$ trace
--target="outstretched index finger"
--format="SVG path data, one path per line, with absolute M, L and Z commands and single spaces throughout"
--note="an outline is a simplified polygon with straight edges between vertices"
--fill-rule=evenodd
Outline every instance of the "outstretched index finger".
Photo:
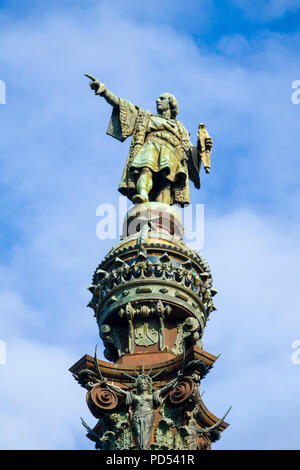
M 98 81 L 96 78 L 90 75 L 85 73 L 84 75 L 93 81 Z

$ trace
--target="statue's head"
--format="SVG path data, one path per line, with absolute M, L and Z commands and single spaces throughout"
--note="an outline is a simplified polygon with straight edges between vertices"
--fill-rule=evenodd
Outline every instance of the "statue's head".
M 170 109 L 171 113 L 171 119 L 176 119 L 176 117 L 179 112 L 178 104 L 176 99 L 175 96 L 169 93 L 163 93 L 157 98 L 156 102 L 156 106 L 158 114 L 162 114 L 166 110 Z
M 135 377 L 124 372 L 122 372 L 125 376 L 133 380 L 135 385 L 136 391 L 139 394 L 143 393 L 147 391 L 152 394 L 153 384 L 154 383 L 153 379 L 155 378 L 165 370 L 163 369 L 162 369 L 157 372 L 153 375 L 151 377 L 152 367 L 148 373 L 145 372 L 144 365 L 144 360 L 142 363 L 142 373 L 138 373 L 137 369 L 135 372 L 137 376 L 138 377 Z
M 137 392 L 142 393 L 146 391 L 151 392 L 152 390 L 152 382 L 151 378 L 147 375 L 139 375 L 137 379 L 136 380 L 136 388 Z

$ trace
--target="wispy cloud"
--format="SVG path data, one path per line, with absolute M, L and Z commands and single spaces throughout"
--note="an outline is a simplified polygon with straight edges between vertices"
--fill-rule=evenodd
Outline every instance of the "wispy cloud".
M 300 9 L 299 0 L 258 0 L 253 1 L 245 0 L 231 0 L 233 4 L 243 10 L 246 15 L 250 18 L 254 19 L 258 21 L 270 21 L 281 17 L 288 12 L 296 11 Z
M 300 338 L 299 301 L 296 294 L 299 283 L 300 244 L 290 224 L 280 225 L 280 219 L 260 217 L 248 211 L 236 211 L 229 215 L 209 218 L 206 223 L 206 244 L 205 254 L 211 265 L 216 288 L 220 289 L 215 301 L 218 309 L 211 317 L 204 339 L 204 348 L 213 352 L 222 354 L 214 369 L 203 386 L 206 390 L 204 397 L 211 409 L 217 409 L 220 415 L 228 403 L 233 404 L 230 418 L 231 426 L 218 444 L 218 448 L 251 449 L 297 449 L 299 445 L 296 419 L 300 405 L 299 392 L 299 368 L 291 362 L 292 351 L 291 346 L 293 340 Z M 285 433 L 277 433 L 277 429 L 285 429 Z M 276 420 L 276 430 L 271 430 Z M 222 382 L 222 393 L 219 386 Z M 285 412 L 279 413 L 283 407 Z

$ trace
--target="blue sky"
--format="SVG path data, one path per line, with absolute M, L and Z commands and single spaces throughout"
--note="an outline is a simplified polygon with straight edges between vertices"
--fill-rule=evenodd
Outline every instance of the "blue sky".
M 0 448 L 49 449 L 90 449 L 93 445 L 85 438 L 80 415 L 91 425 L 95 422 L 85 404 L 85 393 L 66 370 L 84 354 L 92 352 L 97 341 L 97 328 L 90 310 L 85 307 L 91 296 L 87 290 L 94 269 L 115 241 L 96 238 L 96 209 L 100 203 L 118 204 L 117 188 L 129 143 L 121 144 L 105 134 L 110 114 L 109 106 L 90 92 L 85 72 L 95 75 L 117 94 L 149 109 L 155 110 L 155 99 L 160 92 L 169 91 L 177 97 L 180 110 L 179 118 L 189 130 L 194 143 L 198 122 L 205 122 L 214 141 L 211 175 L 202 175 L 202 190 L 191 190 L 192 202 L 205 204 L 205 243 L 201 250 L 213 270 L 215 287 L 220 291 L 216 299 L 218 310 L 212 317 L 204 336 L 204 349 L 215 354 L 222 353 L 214 369 L 205 380 L 205 404 L 219 417 L 231 403 L 230 426 L 215 449 L 299 449 L 298 422 L 300 409 L 299 376 L 300 366 L 291 362 L 291 343 L 300 338 L 299 301 L 299 184 L 300 106 L 292 103 L 292 81 L 299 79 L 300 0 L 249 1 L 245 0 L 152 1 L 152 9 L 137 1 L 51 1 L 0 1 L 0 79 L 6 82 L 6 105 L 0 105 L 1 136 L 0 141 L 0 294 L 1 316 L 0 339 L 6 343 L 8 364 L 0 366 Z

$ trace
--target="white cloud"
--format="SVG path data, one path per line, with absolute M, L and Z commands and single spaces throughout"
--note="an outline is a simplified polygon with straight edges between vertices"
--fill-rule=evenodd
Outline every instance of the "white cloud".
M 299 300 L 296 293 L 299 285 L 299 275 L 300 249 L 298 237 L 294 234 L 289 224 L 282 226 L 279 219 L 271 219 L 260 217 L 248 211 L 238 211 L 224 216 L 206 219 L 206 239 L 203 251 L 212 269 L 214 280 L 214 285 L 220 292 L 214 299 L 218 310 L 212 314 L 204 338 L 204 349 L 215 354 L 221 353 L 221 357 L 203 384 L 205 390 L 204 400 L 211 411 L 221 415 L 228 404 L 232 404 L 232 411 L 227 418 L 231 425 L 215 448 L 254 449 L 295 449 L 299 447 L 296 417 L 300 405 L 299 392 L 299 366 L 292 364 L 292 341 L 300 337 Z M 277 429 L 285 429 L 284 433 L 277 433 Z
M 15 339 L 7 343 L 7 364 L 0 368 L 1 379 L 0 434 L 0 448 L 5 449 L 72 449 L 76 448 L 84 433 L 80 420 L 80 415 L 89 418 L 84 397 L 85 393 L 83 389 L 76 385 L 71 375 L 67 370 L 72 364 L 74 359 L 70 353 L 62 347 L 50 347 L 35 341 L 30 342 L 26 340 Z M 92 448 L 87 439 L 85 448 Z M 93 417 L 89 422 L 94 422 Z

